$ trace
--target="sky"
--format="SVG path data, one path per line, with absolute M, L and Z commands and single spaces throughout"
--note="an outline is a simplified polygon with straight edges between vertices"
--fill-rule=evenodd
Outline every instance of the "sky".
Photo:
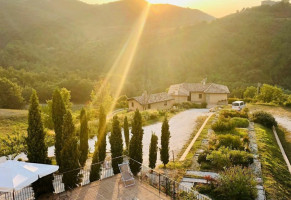
M 166 3 L 176 5 L 183 7 L 198 9 L 218 18 L 235 12 L 244 8 L 250 7 L 257 6 L 261 4 L 261 0 L 146 0 L 152 3 Z M 111 2 L 116 0 L 80 0 L 87 3 L 94 4 L 98 3 L 98 4 Z

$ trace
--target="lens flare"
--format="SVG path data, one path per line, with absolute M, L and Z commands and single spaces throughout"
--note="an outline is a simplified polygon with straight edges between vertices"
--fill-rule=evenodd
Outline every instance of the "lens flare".
M 116 90 L 113 95 L 113 102 L 110 108 L 108 113 L 111 113 L 114 109 L 117 102 L 117 100 L 121 93 L 130 70 L 141 38 L 147 19 L 151 4 L 149 3 L 148 3 L 143 10 L 140 15 L 132 30 L 128 39 L 121 50 L 114 63 L 107 74 L 100 89 L 99 90 L 97 95 L 99 95 L 99 93 L 108 83 L 110 78 L 116 70 L 120 70 L 122 75 L 120 81 Z

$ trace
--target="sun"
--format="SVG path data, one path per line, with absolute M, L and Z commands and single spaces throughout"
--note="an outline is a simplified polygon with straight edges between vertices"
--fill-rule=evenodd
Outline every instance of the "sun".
M 170 4 L 184 7 L 189 6 L 191 3 L 192 2 L 193 4 L 194 0 L 147 0 L 149 3 L 154 4 Z
M 162 3 L 160 2 L 164 0 L 162 0 L 146 0 L 150 3 L 153 4 Z

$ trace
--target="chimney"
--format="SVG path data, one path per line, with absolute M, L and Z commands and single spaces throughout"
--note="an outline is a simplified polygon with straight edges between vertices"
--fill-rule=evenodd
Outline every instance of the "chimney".
M 205 78 L 200 82 L 204 85 L 206 85 L 207 79 L 208 78 Z
M 145 104 L 148 102 L 148 94 L 146 90 L 145 90 L 142 95 L 143 100 Z

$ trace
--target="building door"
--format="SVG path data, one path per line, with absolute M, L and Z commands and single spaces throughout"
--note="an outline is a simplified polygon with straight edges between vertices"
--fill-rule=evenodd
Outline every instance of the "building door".
M 191 93 L 189 91 L 189 94 L 187 98 L 188 101 L 191 101 Z

